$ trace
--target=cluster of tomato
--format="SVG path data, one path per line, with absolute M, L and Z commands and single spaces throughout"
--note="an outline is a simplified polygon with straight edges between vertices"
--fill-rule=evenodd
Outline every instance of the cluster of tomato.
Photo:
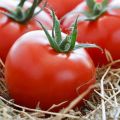
M 41 0 L 29 0 L 31 1 L 23 0 L 1 0 L 0 3 L 0 57 L 5 64 L 5 78 L 9 93 L 12 99 L 14 99 L 17 104 L 23 105 L 28 107 L 35 108 L 39 103 L 39 107 L 45 110 L 49 109 L 53 104 L 59 105 L 57 104 L 64 103 L 56 107 L 62 108 L 66 106 L 74 99 L 79 95 L 87 90 L 89 86 L 93 85 L 96 81 L 95 77 L 96 73 L 95 66 L 100 66 L 104 65 L 108 63 L 105 52 L 105 49 L 109 51 L 114 61 L 115 60 L 120 59 L 120 53 L 119 55 L 120 45 L 120 1 L 116 0 L 101 0 L 97 1 L 93 0 L 49 0 L 47 4 Z M 102 47 L 102 51 L 98 48 Z

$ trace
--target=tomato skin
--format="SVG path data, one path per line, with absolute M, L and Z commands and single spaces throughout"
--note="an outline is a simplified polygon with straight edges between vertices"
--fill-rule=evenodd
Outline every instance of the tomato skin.
M 38 23 L 35 19 L 32 19 L 28 22 L 24 24 L 21 24 L 16 22 L 5 15 L 1 14 L 0 15 L 0 44 L 1 42 L 0 47 L 0 58 L 5 62 L 6 57 L 9 50 L 12 45 L 20 36 L 29 31 L 41 29 L 39 24 Z M 52 19 L 47 13 L 43 11 L 44 12 L 42 12 L 36 16 L 36 19 L 39 21 L 49 29 L 53 28 L 52 27 Z M 9 8 L 15 9 L 16 6 L 18 2 L 12 1 L 13 0 L 9 1 L 1 1 L 0 3 L 0 10 L 5 10 L 1 8 L 1 6 L 3 6 Z M 30 5 L 32 4 L 28 2 L 27 2 L 25 6 L 26 9 L 29 5 Z M 44 18 L 43 16 L 44 14 Z M 45 19 L 46 18 L 48 19 Z
M 63 17 L 65 14 L 75 8 L 78 4 L 82 2 L 84 0 L 70 0 L 72 1 L 66 0 L 48 0 L 47 3 L 48 1 L 48 6 L 51 7 L 55 10 L 56 14 L 58 17 L 59 18 Z
M 87 42 L 88 43 L 92 43 L 96 44 L 100 46 L 104 49 L 108 50 L 112 56 L 113 60 L 115 60 L 120 59 L 120 54 L 117 52 L 120 51 L 120 35 L 119 37 L 120 31 L 120 11 L 119 9 L 117 10 L 110 10 L 106 11 L 103 15 L 94 21 L 84 21 L 78 22 L 78 39 L 77 37 L 78 42 L 82 42 L 83 43 Z M 100 50 L 94 49 L 90 49 L 86 50 L 88 51 L 94 62 L 96 66 L 101 66 L 106 64 L 109 62 L 106 57 L 105 52 L 103 54 Z M 68 33 L 69 31 L 69 29 L 74 22 L 78 15 L 83 16 L 83 15 L 79 13 L 74 13 L 76 14 L 73 14 L 66 16 L 62 22 L 62 25 L 63 31 Z M 112 1 L 111 2 L 109 5 L 109 9 L 110 8 L 116 5 L 116 4 L 120 5 L 120 2 L 116 0 Z M 78 7 L 82 7 L 84 6 L 80 6 Z
M 54 104 L 58 104 L 65 101 L 68 101 L 66 105 L 72 100 L 78 96 L 78 94 L 85 92 L 86 89 L 91 85 L 95 84 L 96 80 L 95 79 L 95 68 L 91 59 L 87 53 L 84 49 L 79 49 L 72 52 L 68 54 L 58 53 L 55 52 L 50 46 L 46 37 L 45 33 L 42 31 L 34 31 L 26 34 L 19 38 L 12 47 L 7 57 L 5 65 L 5 75 L 6 83 L 11 97 L 13 100 L 14 98 L 16 103 L 25 106 L 33 108 L 35 108 L 38 102 L 40 102 L 40 108 L 46 110 L 52 106 Z M 62 35 L 65 36 L 65 34 Z

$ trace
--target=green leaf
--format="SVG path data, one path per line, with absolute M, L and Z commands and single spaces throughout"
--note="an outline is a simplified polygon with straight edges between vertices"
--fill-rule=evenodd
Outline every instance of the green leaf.
M 34 16 L 34 12 L 36 8 L 42 0 L 34 0 L 32 6 L 26 10 L 25 15 L 26 16 L 24 20 L 23 21 L 24 23 L 28 21 Z
M 20 0 L 20 3 L 18 5 L 19 7 L 23 7 L 23 6 L 26 1 L 27 0 Z
M 77 19 L 79 18 L 77 18 L 73 26 L 73 29 L 70 35 L 69 35 L 61 42 L 60 47 L 60 48 L 64 50 L 64 52 L 68 52 L 74 49 L 77 37 Z
M 62 37 L 60 27 L 60 23 L 58 19 L 53 10 L 52 11 L 52 15 L 54 23 L 54 27 L 53 27 L 55 31 L 55 39 L 58 45 L 61 43 Z
M 96 2 L 93 0 L 86 0 L 87 5 L 92 13 L 94 6 Z
M 55 32 L 54 34 L 55 28 L 55 19 L 53 19 L 53 24 L 52 33 L 52 37 L 55 38 Z M 52 13 L 51 12 L 52 16 L 54 16 L 54 14 Z M 52 12 L 53 12 L 53 10 L 51 11 Z
M 20 0 L 20 2 L 16 8 L 16 10 L 12 11 L 13 10 L 3 7 L 9 12 L 4 14 L 6 14 L 6 16 L 7 16 L 19 23 L 23 24 L 27 22 L 31 19 L 33 18 L 31 17 L 33 17 L 40 12 L 42 11 L 40 10 L 39 12 L 35 13 L 35 10 L 37 6 L 38 6 L 41 1 L 42 3 L 42 0 L 34 0 L 32 4 L 32 6 L 31 6 L 24 11 L 23 8 L 24 5 L 27 0 Z
M 76 45 L 77 31 L 77 22 L 78 18 L 77 18 L 73 26 L 73 29 L 70 35 L 69 35 L 63 40 L 62 41 L 62 36 L 59 42 L 61 43 L 59 45 L 53 37 L 51 37 L 51 36 L 44 26 L 38 21 L 40 24 L 45 33 L 52 48 L 57 52 L 63 53 L 67 53 L 73 50 L 75 50 L 81 48 L 97 48 L 101 50 L 102 52 L 102 48 L 94 44 L 88 44 L 82 43 L 81 45 L 81 43 Z M 56 21 L 55 14 L 56 13 L 52 12 L 54 21 L 55 22 L 57 21 L 57 23 L 59 22 L 57 19 Z M 60 28 L 59 24 L 58 23 L 56 28 L 55 25 L 56 23 L 54 23 L 55 31 L 59 25 Z M 55 35 L 60 34 L 61 36 L 61 34 L 60 30 L 59 33 L 55 33 Z
M 103 0 L 102 5 L 102 7 L 103 9 L 107 7 L 109 3 L 109 0 Z
M 58 46 L 56 42 L 51 36 L 45 27 L 38 21 L 45 33 L 52 48 L 54 48 L 54 50 L 57 50 L 55 51 L 60 52 L 59 46 Z
M 33 15 L 33 17 L 37 15 L 38 14 L 43 11 L 47 4 L 47 1 L 45 1 L 45 2 L 42 7 L 41 7 L 39 11 L 35 12 Z
M 16 12 L 14 14 L 15 18 L 16 16 L 16 21 L 20 21 L 18 20 L 23 21 L 25 19 L 26 15 L 25 14 L 20 7 L 17 7 Z
M 73 29 L 69 37 L 70 37 L 70 46 L 69 50 L 73 50 L 74 46 L 75 48 L 75 44 L 77 37 L 77 22 L 78 18 L 77 18 L 73 26 Z
M 95 20 L 98 18 L 104 13 L 106 12 L 108 7 L 109 1 L 110 0 L 104 0 L 100 3 L 96 2 L 96 0 L 86 0 L 87 4 L 89 8 L 89 10 L 86 10 L 81 13 L 83 14 L 87 17 L 83 20 L 92 20 L 90 21 Z
M 65 50 L 65 48 L 66 44 L 70 43 L 68 41 L 68 36 L 65 36 L 67 37 L 63 40 L 62 41 L 59 46 L 61 50 Z
M 93 17 L 95 15 L 99 15 L 102 10 L 102 4 L 101 3 L 97 3 L 94 5 L 93 12 Z
M 82 11 L 81 13 L 87 17 L 91 17 L 92 15 L 93 14 L 88 11 Z M 82 18 L 81 17 L 81 19 L 82 19 Z
M 11 14 L 7 12 L 1 11 L 0 9 L 0 13 L 5 15 L 11 18 L 12 19 L 16 20 L 17 22 L 17 17 L 13 14 Z
M 102 52 L 103 50 L 100 46 L 93 44 L 81 43 L 76 45 L 75 44 L 74 50 L 75 50 L 79 48 L 97 48 L 101 50 Z
M 55 40 L 55 33 L 54 35 L 55 26 L 53 21 L 52 33 L 52 36 Z

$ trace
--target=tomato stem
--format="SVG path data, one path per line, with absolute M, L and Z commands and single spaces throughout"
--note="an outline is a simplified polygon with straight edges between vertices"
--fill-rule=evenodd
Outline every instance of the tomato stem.
M 23 7 L 25 3 L 27 0 L 21 0 L 17 7 L 16 6 L 16 10 L 14 11 L 10 9 L 2 7 L 3 8 L 9 12 L 5 12 L 1 11 L 3 12 L 0 11 L 0 13 L 4 14 L 17 22 L 22 23 L 22 24 L 26 23 L 30 20 L 36 15 L 43 10 L 45 6 L 44 4 L 44 7 L 43 7 L 39 10 L 36 12 L 35 11 L 38 6 L 42 1 L 43 0 L 34 0 L 32 4 L 28 9 L 24 10 Z
M 109 0 L 104 0 L 100 3 L 96 2 L 96 0 L 86 0 L 87 6 L 88 6 L 88 10 L 87 10 L 83 12 L 82 13 L 86 16 L 85 19 L 86 20 L 95 20 L 101 16 L 104 12 L 106 12 L 108 6 Z
M 62 53 L 67 53 L 73 50 L 81 48 L 97 48 L 101 49 L 100 47 L 94 44 L 80 44 L 76 43 L 77 35 L 77 25 L 78 17 L 76 20 L 74 24 L 73 25 L 71 33 L 64 38 L 62 38 L 61 30 L 60 27 L 60 23 L 58 19 L 53 10 L 52 11 L 53 22 L 52 37 L 49 33 L 45 27 L 38 21 L 39 22 L 47 37 L 49 42 L 50 42 L 51 47 L 57 52 Z
M 24 4 L 26 0 L 21 0 L 19 4 L 18 5 L 19 7 L 23 7 Z

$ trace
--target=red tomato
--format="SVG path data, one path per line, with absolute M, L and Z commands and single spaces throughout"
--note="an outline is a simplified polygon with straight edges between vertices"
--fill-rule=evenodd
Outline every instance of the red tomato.
M 120 51 L 120 9 L 116 9 L 115 11 L 114 7 L 116 6 L 116 7 L 120 5 L 120 1 L 116 0 L 113 0 L 113 1 L 109 3 L 108 8 L 105 13 L 100 16 L 100 17 L 95 20 L 87 20 L 79 21 L 78 24 L 78 42 L 86 43 L 84 42 L 90 43 L 94 43 L 100 46 L 104 49 L 106 49 L 111 53 L 113 60 L 115 60 L 120 59 L 120 55 L 118 51 Z M 81 11 L 83 11 L 86 5 L 87 4 L 83 3 L 79 6 L 79 10 L 81 10 L 78 12 L 74 12 L 74 14 L 67 14 L 69 15 L 65 17 L 63 21 L 62 19 L 62 25 L 63 31 L 69 32 L 69 29 L 74 22 L 75 20 L 78 16 L 79 14 L 79 18 L 77 19 L 80 19 L 85 16 L 79 12 Z M 100 66 L 108 63 L 105 53 L 102 53 L 100 50 L 96 49 L 89 49 L 88 51 L 93 60 L 97 67 L 99 64 Z
M 55 10 L 56 14 L 58 17 L 59 18 L 63 17 L 65 14 L 75 8 L 79 3 L 83 1 L 84 0 L 48 0 L 48 6 L 51 7 Z
M 1 13 L 0 14 L 0 57 L 4 62 L 6 58 L 6 56 L 10 48 L 17 38 L 18 38 L 23 34 L 29 31 L 36 30 L 36 29 L 40 29 L 40 26 L 35 19 L 31 19 L 31 20 L 24 24 L 19 23 L 11 19 L 5 15 Z M 36 19 L 46 26 L 49 29 L 53 28 L 52 27 L 52 19 L 46 12 L 42 11 L 41 13 L 36 16 Z M 1 2 L 0 0 L 0 10 L 6 11 L 1 7 L 5 7 L 7 8 L 15 10 L 13 9 L 15 9 L 17 4 L 18 4 L 18 2 L 10 0 L 6 1 L 2 0 Z M 27 8 L 32 4 L 28 2 L 27 2 L 26 1 L 25 8 Z M 38 7 L 36 10 L 39 9 Z
M 16 41 L 14 45 L 12 47 L 7 57 L 5 65 L 5 74 L 6 82 L 11 98 L 15 100 L 16 103 L 25 106 L 33 108 L 35 108 L 39 102 L 40 104 L 40 108 L 46 110 L 52 106 L 54 104 L 58 104 L 67 101 L 66 105 L 80 94 L 86 91 L 90 85 L 92 85 L 96 82 L 95 79 L 95 68 L 92 61 L 87 52 L 83 49 L 78 49 L 73 51 L 69 53 L 58 53 L 50 47 L 48 40 L 44 32 L 42 31 L 33 31 L 24 35 Z M 67 35 L 63 34 L 61 35 L 64 37 Z

